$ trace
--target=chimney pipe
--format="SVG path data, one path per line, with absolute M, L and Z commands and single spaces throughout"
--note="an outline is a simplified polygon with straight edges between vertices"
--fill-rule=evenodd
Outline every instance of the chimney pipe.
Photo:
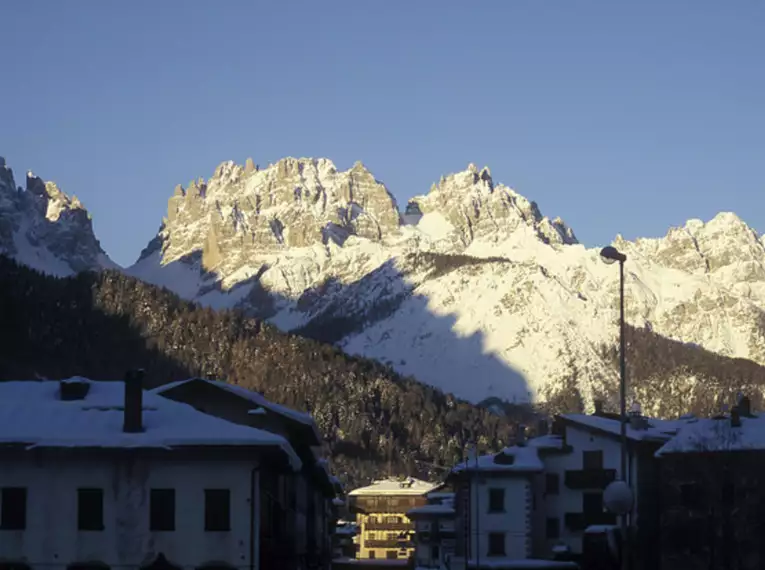
M 143 382 L 144 370 L 136 370 L 126 372 L 124 383 L 124 413 L 123 432 L 128 433 L 138 433 L 143 431 L 142 419 L 143 397 Z
M 738 407 L 734 406 L 731 411 L 730 419 L 731 427 L 741 427 L 741 419 L 740 412 Z
M 520 423 L 517 427 L 516 445 L 520 446 L 524 446 L 526 442 L 526 426 Z
M 737 406 L 741 417 L 751 417 L 751 400 L 745 395 L 741 394 L 738 400 Z
M 592 415 L 601 416 L 603 413 L 603 401 L 599 399 L 595 399 L 597 400 L 594 400 L 594 414 Z

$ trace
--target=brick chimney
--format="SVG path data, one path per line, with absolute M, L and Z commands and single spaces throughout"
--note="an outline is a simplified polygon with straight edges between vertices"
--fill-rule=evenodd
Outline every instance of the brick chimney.
M 144 374 L 144 370 L 135 370 L 126 372 L 124 383 L 124 411 L 123 432 L 128 433 L 138 433 L 143 431 L 142 418 L 143 378 Z

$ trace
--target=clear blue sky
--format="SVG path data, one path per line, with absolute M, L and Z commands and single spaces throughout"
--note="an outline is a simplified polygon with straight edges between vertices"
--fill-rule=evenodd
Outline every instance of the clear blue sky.
M 620 232 L 627 237 L 656 236 L 692 217 L 710 218 L 720 210 L 734 210 L 760 233 L 765 229 L 765 3 L 758 0 L 647 0 L 618 2 L 611 0 L 386 1 L 332 0 L 323 1 L 37 1 L 5 0 L 0 4 L 2 80 L 0 92 L 0 149 L 21 182 L 27 168 L 58 183 L 65 192 L 77 194 L 90 210 L 102 245 L 118 263 L 131 264 L 158 228 L 174 184 L 211 175 L 217 163 L 232 159 L 242 164 L 249 155 L 261 166 L 285 156 L 327 156 L 344 169 L 360 158 L 401 200 L 425 191 L 443 174 L 465 168 L 469 162 L 490 166 L 494 177 L 539 203 L 544 214 L 563 217 L 587 245 L 603 244 Z

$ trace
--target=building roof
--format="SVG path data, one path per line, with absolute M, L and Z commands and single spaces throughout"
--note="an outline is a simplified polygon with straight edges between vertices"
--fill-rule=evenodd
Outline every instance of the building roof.
M 651 418 L 644 418 L 647 422 L 646 429 L 634 429 L 628 421 L 626 433 L 628 439 L 635 441 L 667 441 L 677 433 L 678 429 L 687 423 L 688 419 L 668 420 L 662 420 Z M 617 419 L 595 415 L 577 414 L 565 414 L 560 417 L 567 421 L 592 430 L 598 431 L 607 435 L 620 436 L 621 430 L 621 422 Z
M 441 485 L 416 479 L 411 477 L 403 480 L 397 479 L 386 479 L 373 482 L 371 485 L 350 491 L 349 496 L 372 495 L 423 495 Z
M 251 412 L 256 414 L 265 413 L 260 410 L 277 414 L 310 427 L 319 442 L 323 439 L 316 423 L 311 415 L 307 413 L 298 411 L 276 403 L 272 402 L 259 393 L 234 384 L 216 380 L 200 378 L 191 378 L 169 383 L 153 389 L 152 392 L 158 394 L 162 394 L 177 387 L 193 382 L 203 382 L 221 389 L 238 396 L 260 407 L 251 409 Z
M 531 473 L 543 471 L 543 464 L 539 456 L 537 447 L 525 445 L 517 446 L 508 447 L 496 453 L 469 459 L 454 466 L 451 473 L 455 474 L 480 471 L 485 472 Z
M 534 438 L 530 438 L 526 443 L 529 447 L 534 447 L 540 450 L 563 450 L 565 447 L 565 441 L 561 436 L 549 434 L 548 435 L 540 436 Z
M 30 448 L 38 447 L 151 448 L 169 449 L 186 446 L 273 446 L 282 449 L 294 469 L 300 469 L 301 461 L 285 438 L 260 429 L 235 424 L 199 411 L 188 405 L 162 397 L 149 391 L 144 391 L 142 420 L 144 431 L 137 433 L 123 432 L 124 408 L 124 383 L 117 381 L 94 381 L 83 378 L 72 378 L 64 382 L 78 382 L 90 384 L 84 399 L 64 401 L 59 398 L 60 381 L 0 381 L 0 443 L 26 445 Z
M 675 453 L 695 453 L 728 451 L 765 450 L 765 414 L 757 417 L 740 417 L 740 427 L 732 426 L 730 417 L 686 420 L 676 435 L 657 451 L 657 456 Z

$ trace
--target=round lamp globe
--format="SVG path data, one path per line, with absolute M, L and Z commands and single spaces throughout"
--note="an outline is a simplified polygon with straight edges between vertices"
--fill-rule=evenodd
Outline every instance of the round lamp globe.
M 623 515 L 629 513 L 632 509 L 634 501 L 634 495 L 628 484 L 624 481 L 620 480 L 616 480 L 609 484 L 604 491 L 603 502 L 606 508 L 611 512 L 618 515 Z

